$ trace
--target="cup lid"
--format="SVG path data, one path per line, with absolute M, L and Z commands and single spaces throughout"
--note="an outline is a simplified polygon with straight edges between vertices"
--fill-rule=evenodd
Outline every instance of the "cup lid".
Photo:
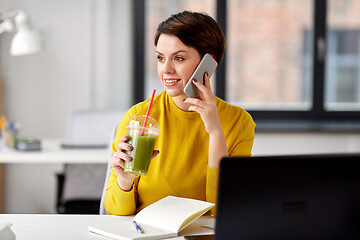
M 137 128 L 142 129 L 144 128 L 144 124 L 146 117 L 145 115 L 140 115 L 133 117 L 129 122 L 126 128 L 128 129 L 131 128 Z M 148 117 L 147 123 L 145 129 L 153 131 L 155 133 L 159 134 L 159 126 L 157 121 L 153 118 L 149 116 Z

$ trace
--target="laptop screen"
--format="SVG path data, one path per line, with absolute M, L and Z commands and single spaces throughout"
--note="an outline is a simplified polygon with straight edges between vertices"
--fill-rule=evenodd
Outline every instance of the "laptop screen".
M 225 158 L 221 161 L 219 183 L 215 237 L 216 240 L 231 239 L 360 239 L 360 167 L 358 167 L 360 160 L 360 154 L 333 154 L 328 155 L 277 156 L 261 157 L 241 157 Z

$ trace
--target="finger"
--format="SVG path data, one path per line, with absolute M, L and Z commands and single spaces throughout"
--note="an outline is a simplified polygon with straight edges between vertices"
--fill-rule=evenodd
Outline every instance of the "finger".
M 125 161 L 120 159 L 118 162 L 118 166 L 122 168 L 123 170 L 125 167 Z
M 155 158 L 159 153 L 159 150 L 153 150 L 153 153 L 151 159 Z
M 114 156 L 113 158 L 112 156 L 110 163 L 111 161 L 111 164 L 112 168 L 116 168 L 119 167 L 124 168 L 125 163 L 124 160 L 121 159 Z
M 119 162 L 119 166 L 123 169 L 125 169 L 125 161 L 121 160 Z
M 183 102 L 191 104 L 191 105 L 195 105 L 199 107 L 204 108 L 206 106 L 205 102 L 199 99 L 193 98 L 185 98 L 183 101 Z
M 125 168 L 125 161 L 120 159 L 117 163 L 117 166 L 123 169 Z
M 129 138 L 129 136 L 128 135 L 124 135 L 122 136 L 121 137 L 121 141 L 126 142 Z
M 209 97 L 209 94 L 213 94 L 212 93 L 211 89 L 208 88 L 204 85 L 199 82 L 195 79 L 192 80 L 196 87 L 198 87 L 198 88 L 204 97 L 204 101 L 205 100 Z
M 189 107 L 188 110 L 188 111 L 195 112 L 199 113 L 201 116 L 201 114 L 203 110 L 203 108 L 193 105 Z
M 118 145 L 118 152 L 121 151 L 128 151 L 132 150 L 133 146 L 132 148 L 132 145 L 125 142 L 120 142 Z
M 210 78 L 207 72 L 205 72 L 204 75 L 204 83 L 205 87 L 211 90 L 210 79 Z
M 201 83 L 194 78 L 193 80 L 192 78 L 192 81 L 195 85 L 201 92 L 206 91 L 206 87 Z
M 121 159 L 125 161 L 131 161 L 132 159 L 132 157 L 124 152 L 120 152 L 122 151 L 118 152 L 115 152 L 113 156 L 116 158 Z

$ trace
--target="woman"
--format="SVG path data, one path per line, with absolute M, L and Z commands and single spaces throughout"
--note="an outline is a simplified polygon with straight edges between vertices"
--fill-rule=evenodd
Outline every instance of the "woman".
M 132 107 L 124 116 L 117 129 L 117 134 L 112 146 L 114 154 L 111 159 L 112 170 L 105 198 L 105 208 L 109 214 L 124 215 L 134 214 L 150 204 L 168 195 L 197 199 L 216 203 L 218 177 L 220 161 L 223 157 L 232 156 L 250 156 L 254 138 L 254 132 L 255 124 L 250 116 L 245 110 L 229 104 L 213 95 L 208 75 L 204 74 L 204 86 L 196 80 L 192 80 L 201 92 L 200 99 L 188 98 L 182 91 L 204 54 L 209 53 L 219 64 L 223 56 L 225 45 L 225 38 L 222 31 L 213 18 L 203 13 L 185 11 L 173 15 L 158 26 L 154 42 L 156 49 L 158 75 L 165 90 L 154 98 L 150 116 L 157 120 L 160 126 L 160 134 L 155 145 L 155 149 L 147 175 L 141 177 L 123 172 L 124 162 L 131 159 L 125 152 L 133 147 L 127 143 L 129 138 L 126 134 L 126 126 L 131 118 L 137 115 L 145 115 L 149 104 L 149 99 Z

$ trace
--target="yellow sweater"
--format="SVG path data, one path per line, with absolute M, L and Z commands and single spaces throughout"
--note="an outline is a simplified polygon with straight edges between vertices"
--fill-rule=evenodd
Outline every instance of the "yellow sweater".
M 131 191 L 125 192 L 118 187 L 115 173 L 112 169 L 105 198 L 105 209 L 109 214 L 122 215 L 131 215 L 160 199 L 169 195 L 197 199 L 216 203 L 219 168 L 208 167 L 208 158 L 209 138 L 199 114 L 195 112 L 184 112 L 176 106 L 172 98 L 167 95 L 165 90 L 154 98 L 150 116 L 157 120 L 160 126 L 160 134 L 155 145 L 155 149 L 160 151 L 159 155 L 151 161 L 147 176 L 136 177 L 134 185 Z M 254 138 L 254 132 L 255 124 L 249 114 L 244 110 L 236 106 L 231 105 L 216 97 L 217 107 L 227 145 L 229 156 L 250 156 Z M 123 117 L 117 129 L 117 133 L 112 146 L 113 152 L 117 151 L 121 136 L 127 134 L 126 126 L 131 118 L 137 115 L 145 115 L 149 104 L 149 99 L 132 107 Z

